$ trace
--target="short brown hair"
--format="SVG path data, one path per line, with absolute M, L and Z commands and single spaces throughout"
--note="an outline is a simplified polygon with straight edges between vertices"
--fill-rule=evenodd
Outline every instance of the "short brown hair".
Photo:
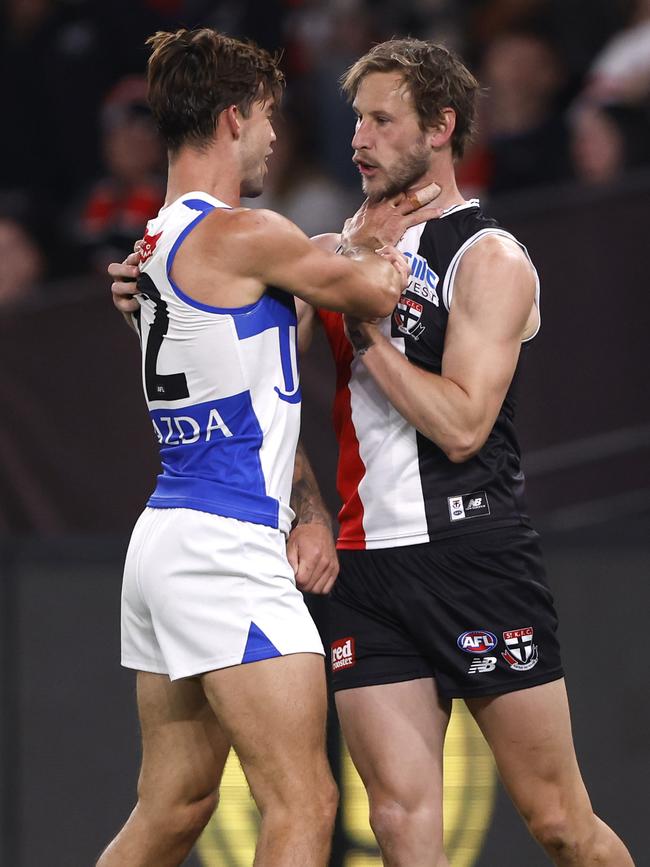
M 192 30 L 181 29 L 173 33 L 160 31 L 146 41 L 153 48 L 148 63 L 148 96 L 153 114 L 169 150 L 173 153 L 186 143 L 200 148 L 213 138 L 219 114 L 233 104 L 247 117 L 254 102 L 272 98 L 279 100 L 285 79 L 278 66 L 279 59 L 254 44 L 229 37 L 209 28 Z
M 400 72 L 411 94 L 423 129 L 441 120 L 441 110 L 450 107 L 456 112 L 456 124 L 451 141 L 453 155 L 459 158 L 463 156 L 466 146 L 471 140 L 475 127 L 478 95 L 480 91 L 480 85 L 458 56 L 441 44 L 410 38 L 391 40 L 378 44 L 353 64 L 341 79 L 342 89 L 349 99 L 353 100 L 363 77 L 373 72 Z

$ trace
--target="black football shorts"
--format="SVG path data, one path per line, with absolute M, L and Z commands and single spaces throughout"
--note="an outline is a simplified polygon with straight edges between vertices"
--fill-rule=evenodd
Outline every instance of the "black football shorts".
M 557 633 L 557 618 L 551 593 L 547 585 L 537 533 L 525 526 L 495 529 L 419 545 L 356 551 L 340 550 L 340 574 L 331 595 L 330 616 L 332 685 L 335 690 L 433 677 L 441 695 L 448 697 L 475 697 L 501 694 L 555 680 L 563 676 Z

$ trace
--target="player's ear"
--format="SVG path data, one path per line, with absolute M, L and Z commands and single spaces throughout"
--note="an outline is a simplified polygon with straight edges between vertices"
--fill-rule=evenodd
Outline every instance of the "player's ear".
M 429 140 L 432 147 L 438 149 L 443 147 L 449 143 L 455 128 L 456 120 L 456 111 L 452 108 L 448 107 L 440 110 L 439 117 L 436 123 L 429 127 L 428 132 Z
M 239 109 L 236 105 L 231 105 L 221 112 L 218 123 L 223 123 L 224 125 L 230 132 L 234 138 L 238 139 L 241 134 L 241 115 Z

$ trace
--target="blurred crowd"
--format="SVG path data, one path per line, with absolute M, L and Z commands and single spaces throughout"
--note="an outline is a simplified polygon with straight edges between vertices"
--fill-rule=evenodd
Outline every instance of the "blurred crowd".
M 354 116 L 339 94 L 338 79 L 348 66 L 375 42 L 401 34 L 441 41 L 459 52 L 484 87 L 477 138 L 458 170 L 462 191 L 485 199 L 562 184 L 590 186 L 614 184 L 635 168 L 650 164 L 650 0 L 238 0 L 51 0 L 6 0 L 0 15 L 0 98 L 4 119 L 0 148 L 0 306 L 24 305 L 51 296 L 61 278 L 104 272 L 107 262 L 124 257 L 163 202 L 166 157 L 148 111 L 143 73 L 147 56 L 144 41 L 154 30 L 208 25 L 237 36 L 247 36 L 272 51 L 282 51 L 288 90 L 277 125 L 278 139 L 265 193 L 257 203 L 284 213 L 310 234 L 337 229 L 359 201 L 359 182 L 349 157 Z

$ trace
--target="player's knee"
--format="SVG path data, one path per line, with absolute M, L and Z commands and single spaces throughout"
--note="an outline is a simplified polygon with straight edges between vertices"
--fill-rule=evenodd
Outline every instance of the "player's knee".
M 338 805 L 338 788 L 329 774 L 325 779 L 321 780 L 318 786 L 305 798 L 294 798 L 294 812 L 300 813 L 304 822 L 311 825 L 314 829 L 325 835 L 330 835 L 333 829 Z
M 320 797 L 321 805 L 321 813 L 326 829 L 333 829 L 339 802 L 339 792 L 334 780 L 330 778 L 322 787 Z
M 194 841 L 199 836 L 208 823 L 216 808 L 218 801 L 218 793 L 211 793 L 205 797 L 180 805 L 176 808 L 172 826 L 175 835 L 183 839 Z
M 171 841 L 193 843 L 208 823 L 218 804 L 218 791 L 215 791 L 191 801 L 180 801 L 175 803 L 143 805 L 148 816 L 150 824 L 155 827 L 157 834 L 166 837 Z
M 568 864 L 573 862 L 569 859 L 578 857 L 580 849 L 580 843 L 577 830 L 566 812 L 558 808 L 552 811 L 546 811 L 540 814 L 532 816 L 528 823 L 531 833 L 539 843 L 551 856 L 556 858 L 561 856 Z
M 407 841 L 416 837 L 420 839 L 424 836 L 430 837 L 430 845 L 436 847 L 436 826 L 434 810 L 425 805 L 420 805 L 412 808 L 406 807 L 395 800 L 380 797 L 371 799 L 370 814 L 370 823 L 373 831 L 379 841 Z

